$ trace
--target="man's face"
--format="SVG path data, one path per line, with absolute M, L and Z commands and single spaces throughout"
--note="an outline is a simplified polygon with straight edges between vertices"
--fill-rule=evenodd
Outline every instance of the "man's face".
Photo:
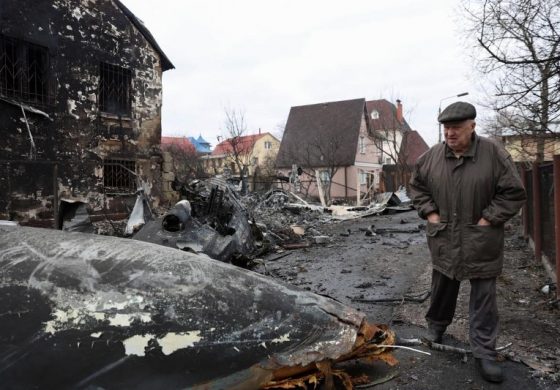
M 447 122 L 443 124 L 444 128 L 444 134 L 447 145 L 456 153 L 462 153 L 467 151 L 470 145 L 471 141 L 471 137 L 476 125 L 474 121 L 469 119 L 464 121 L 456 122 Z

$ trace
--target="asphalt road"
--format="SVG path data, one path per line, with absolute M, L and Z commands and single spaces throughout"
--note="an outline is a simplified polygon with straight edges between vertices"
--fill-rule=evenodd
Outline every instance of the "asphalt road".
M 418 218 L 415 211 L 379 216 L 316 226 L 318 230 L 332 238 L 329 243 L 291 251 L 288 255 L 271 252 L 265 259 L 265 266 L 256 270 L 314 292 L 329 296 L 364 312 L 372 323 L 389 324 L 399 337 L 409 338 L 425 336 L 426 328 L 409 324 L 401 318 L 395 318 L 395 309 L 400 302 L 362 302 L 370 300 L 400 300 L 405 294 L 421 296 L 428 291 L 418 290 L 415 281 L 429 266 L 429 257 L 422 226 L 424 222 Z M 498 385 L 486 382 L 476 372 L 473 358 L 447 352 L 430 351 L 426 348 L 419 348 L 431 352 L 430 356 L 405 350 L 397 350 L 394 354 L 400 363 L 395 367 L 378 364 L 365 366 L 347 367 L 349 371 L 354 370 L 364 372 L 372 378 L 394 378 L 376 386 L 375 389 L 559 389 L 559 386 L 535 377 L 526 365 L 505 360 L 506 381 Z M 468 349 L 468 345 L 446 335 L 444 343 Z M 387 230 L 418 230 L 418 232 L 365 234 L 367 229 L 380 232 Z

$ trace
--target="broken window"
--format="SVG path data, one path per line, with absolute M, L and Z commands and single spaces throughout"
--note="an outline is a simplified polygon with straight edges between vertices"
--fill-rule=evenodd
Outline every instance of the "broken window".
M 0 95 L 11 98 L 34 104 L 45 105 L 52 103 L 52 95 L 49 90 L 48 74 L 49 72 L 49 62 L 48 49 L 44 47 L 21 40 L 0 35 Z
M 99 95 L 99 107 L 101 111 L 112 114 L 128 116 L 131 110 L 131 84 L 132 74 L 131 70 L 118 66 L 105 63 L 100 63 L 100 70 Z
M 137 187 L 136 182 L 136 166 L 135 161 L 109 159 L 104 161 L 103 174 L 105 190 L 111 193 L 117 192 L 122 193 L 134 193 Z

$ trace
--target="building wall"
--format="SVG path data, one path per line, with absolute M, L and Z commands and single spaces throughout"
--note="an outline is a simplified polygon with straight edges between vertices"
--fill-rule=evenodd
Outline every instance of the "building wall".
M 250 175 L 253 175 L 257 166 L 261 168 L 266 168 L 267 163 L 273 165 L 275 160 L 280 146 L 280 141 L 270 134 L 265 134 L 255 142 L 250 159 L 251 162 L 255 161 L 256 158 L 256 166 L 254 164 L 251 164 L 249 169 L 250 171 Z M 270 148 L 266 150 L 265 145 L 266 143 L 270 143 Z
M 506 149 L 511 155 L 513 160 L 517 162 L 535 161 L 537 148 L 537 142 L 529 137 L 513 136 L 507 136 L 502 138 Z M 552 161 L 555 154 L 560 154 L 560 140 L 551 138 L 549 139 L 545 139 L 545 144 L 544 161 Z
M 94 214 L 113 214 L 126 213 L 128 205 L 134 201 L 134 188 L 127 191 L 107 191 L 104 181 L 107 159 L 126 161 L 136 170 L 138 180 L 157 207 L 161 193 L 161 170 L 162 158 L 158 147 L 161 136 L 162 72 L 159 54 L 111 0 L 56 0 L 52 1 L 16 0 L 4 0 L 0 14 L 0 34 L 47 48 L 48 54 L 48 83 L 49 97 L 44 104 L 28 103 L 49 115 L 50 120 L 41 115 L 25 112 L 29 131 L 20 107 L 12 103 L 23 100 L 16 97 L 10 99 L 12 104 L 0 99 L 0 168 L 2 175 L 0 199 L 0 218 L 16 219 L 23 223 L 36 224 L 56 218 L 58 202 L 61 198 L 86 201 Z M 130 71 L 130 111 L 120 116 L 100 110 L 100 96 L 101 62 Z M 29 132 L 36 146 L 32 153 Z

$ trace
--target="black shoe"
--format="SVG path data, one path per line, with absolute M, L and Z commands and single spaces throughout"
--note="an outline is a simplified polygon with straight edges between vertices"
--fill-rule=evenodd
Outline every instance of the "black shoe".
M 479 372 L 482 377 L 486 380 L 490 382 L 500 383 L 504 379 L 503 375 L 503 371 L 500 365 L 496 360 L 476 358 L 476 365 Z
M 433 343 L 441 344 L 442 343 L 443 331 L 437 330 L 432 328 L 428 328 L 428 334 L 426 338 Z

